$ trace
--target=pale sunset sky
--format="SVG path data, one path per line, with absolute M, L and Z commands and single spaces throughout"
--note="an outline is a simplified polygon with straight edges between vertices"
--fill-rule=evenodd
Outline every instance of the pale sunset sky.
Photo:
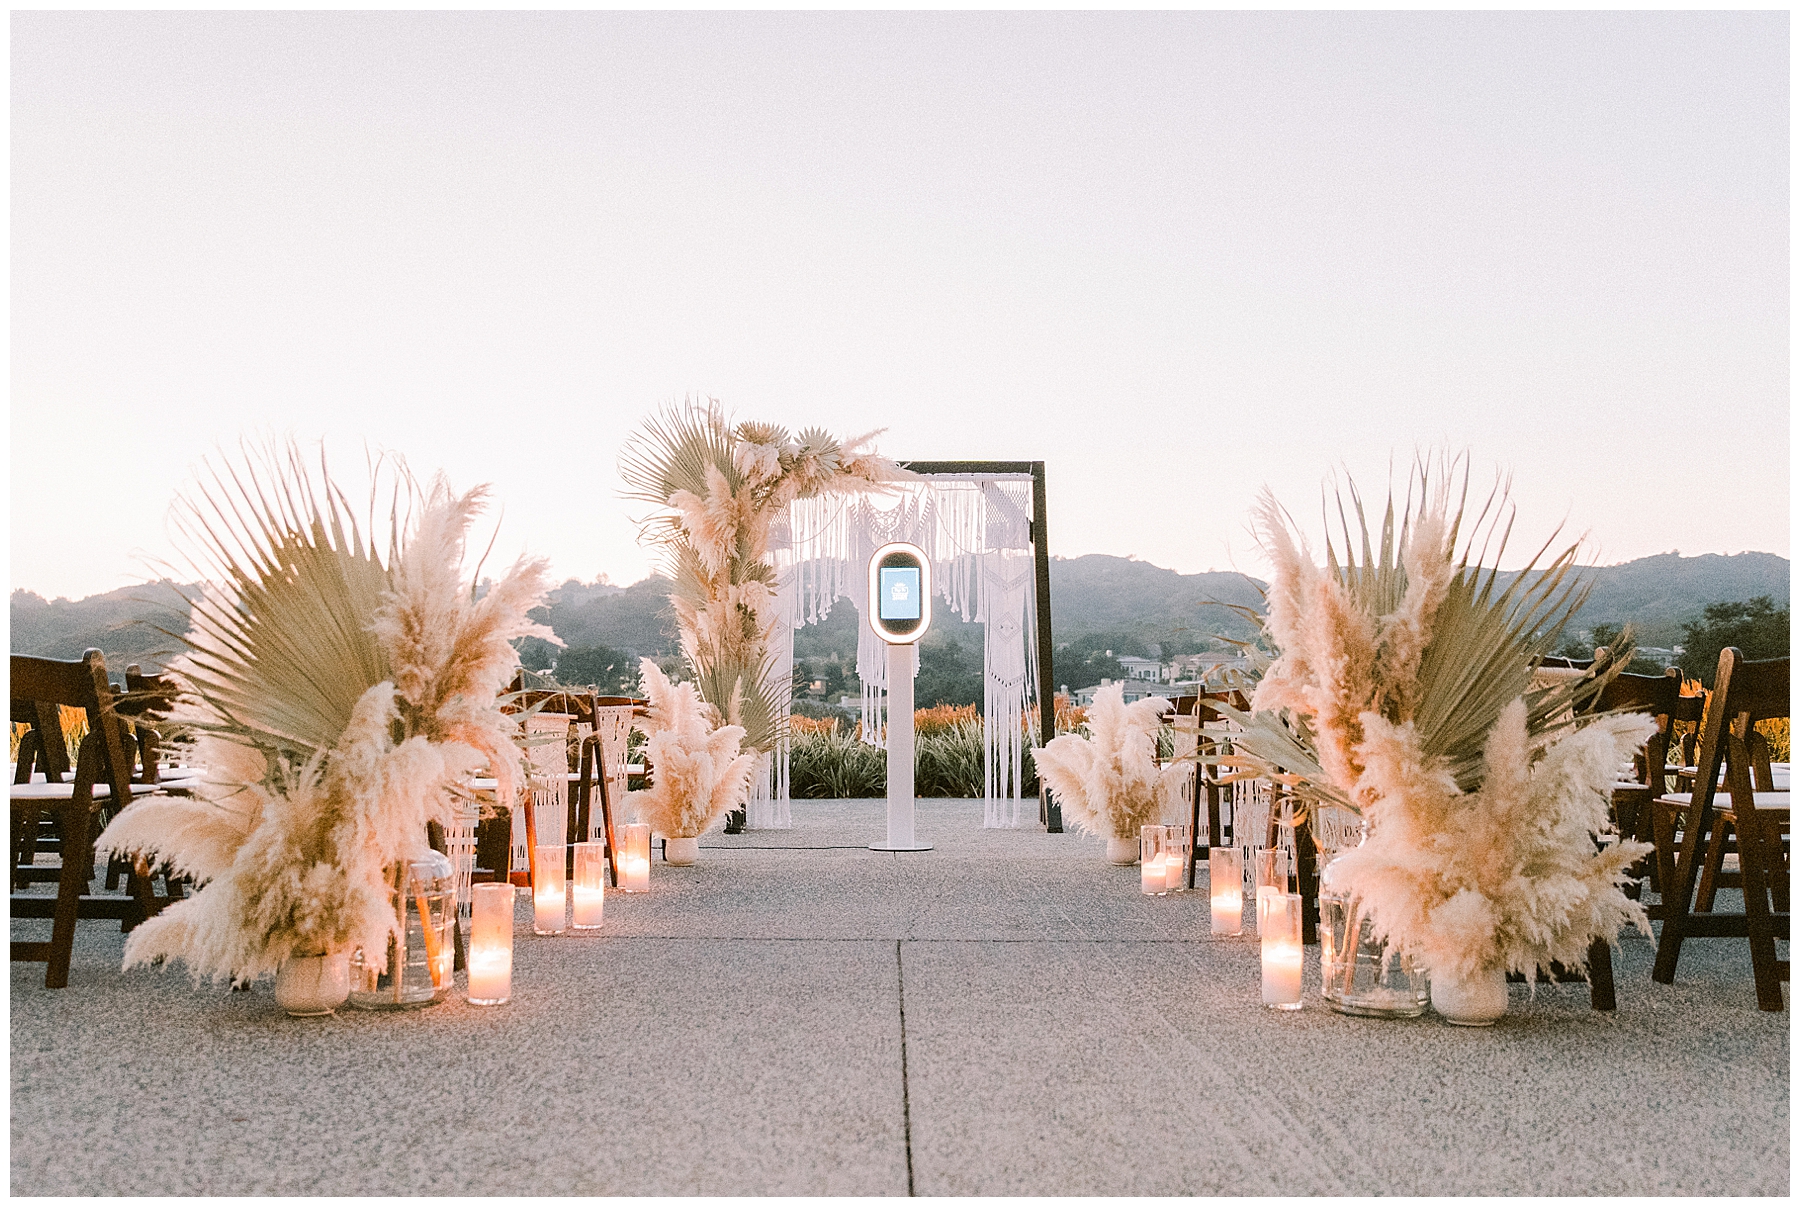
M 650 412 L 686 396 L 718 398 L 734 415 L 855 435 L 885 427 L 879 450 L 896 458 L 1045 460 L 1053 554 L 1126 554 L 1183 571 L 1266 568 L 1247 532 L 1250 506 L 1265 483 L 1302 519 L 1315 515 L 1325 475 L 1345 466 L 1371 495 L 1420 448 L 1467 449 L 1479 482 L 1511 474 L 1523 550 L 1565 522 L 1601 564 L 1667 551 L 1789 553 L 1789 17 L 1785 12 L 1435 13 L 73 13 L 11 14 L 11 587 L 71 598 L 133 584 L 174 553 L 166 510 L 203 455 L 244 435 L 322 440 L 353 481 L 366 447 L 401 452 L 416 471 L 490 484 L 505 513 L 497 552 L 548 554 L 559 577 L 633 582 L 651 569 L 616 474 L 619 448 Z

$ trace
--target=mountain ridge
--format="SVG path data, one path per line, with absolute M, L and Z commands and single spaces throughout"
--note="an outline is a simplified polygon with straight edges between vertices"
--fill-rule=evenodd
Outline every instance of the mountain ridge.
M 1264 582 L 1239 572 L 1217 570 L 1186 574 L 1129 557 L 1092 554 L 1051 560 L 1052 633 L 1058 646 L 1115 643 L 1118 647 L 1160 645 L 1165 653 L 1211 645 L 1215 637 L 1244 638 L 1254 635 L 1254 624 L 1236 608 L 1260 611 Z M 1764 551 L 1733 554 L 1660 554 L 1610 566 L 1577 568 L 1594 581 L 1591 595 L 1570 626 L 1578 638 L 1601 623 L 1633 623 L 1642 645 L 1670 647 L 1680 643 L 1682 623 L 1698 621 L 1707 605 L 1770 595 L 1781 608 L 1789 604 L 1791 566 L 1788 559 Z M 162 580 L 75 600 L 44 598 L 23 588 L 12 591 L 10 613 L 13 652 L 72 659 L 91 646 L 104 650 L 110 667 L 137 661 L 149 668 L 161 665 L 180 645 L 158 628 L 180 633 L 185 627 L 186 604 L 198 588 Z M 606 646 L 630 655 L 668 656 L 679 652 L 665 579 L 652 576 L 626 587 L 570 579 L 550 592 L 547 620 L 568 647 Z M 848 640 L 854 649 L 854 625 L 834 615 L 830 626 L 809 626 L 796 634 L 819 654 Z M 979 642 L 978 627 L 946 614 L 940 626 L 946 639 Z

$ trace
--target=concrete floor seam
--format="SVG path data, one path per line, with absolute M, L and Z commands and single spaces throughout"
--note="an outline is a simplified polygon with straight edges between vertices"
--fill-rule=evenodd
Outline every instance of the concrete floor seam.
M 908 1197 L 915 1197 L 913 1154 L 911 1144 L 910 1108 L 910 1093 L 908 1077 L 908 1057 L 905 1012 L 904 971 L 901 940 L 895 940 L 897 983 L 897 998 L 900 1026 L 900 1043 L 903 1125 L 906 1160 Z

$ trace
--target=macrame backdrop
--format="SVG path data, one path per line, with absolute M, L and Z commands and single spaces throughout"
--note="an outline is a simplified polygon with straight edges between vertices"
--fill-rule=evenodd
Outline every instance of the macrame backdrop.
M 931 557 L 936 590 L 951 610 L 984 626 L 985 827 L 1019 826 L 1025 716 L 1036 695 L 1034 561 L 1030 544 L 1031 478 L 1027 475 L 956 474 L 897 484 L 886 496 L 826 496 L 796 501 L 771 528 L 770 553 L 778 578 L 778 619 L 770 637 L 770 680 L 777 688 L 783 715 L 791 706 L 794 631 L 825 616 L 836 601 L 847 598 L 863 620 L 868 606 L 867 563 L 876 549 L 892 540 L 916 543 Z M 885 736 L 886 649 L 866 621 L 858 625 L 857 673 L 862 683 L 863 739 L 880 746 Z M 783 742 L 753 778 L 746 823 L 753 828 L 786 828 L 791 825 L 788 748 Z

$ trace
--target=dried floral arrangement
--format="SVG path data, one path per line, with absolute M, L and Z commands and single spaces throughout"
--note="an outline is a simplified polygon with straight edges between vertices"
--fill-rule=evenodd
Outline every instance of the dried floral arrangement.
M 1084 832 L 1110 839 L 1136 841 L 1142 826 L 1157 821 L 1185 773 L 1179 765 L 1157 766 L 1157 736 L 1171 701 L 1149 697 L 1126 705 L 1123 700 L 1123 683 L 1099 688 L 1085 720 L 1090 736 L 1066 733 L 1032 751 L 1040 777 L 1061 802 L 1065 819 Z
M 1416 465 L 1398 522 L 1391 493 L 1378 539 L 1373 539 L 1354 483 L 1336 497 L 1343 549 L 1328 535 L 1321 567 L 1286 512 L 1266 492 L 1254 518 L 1258 536 L 1274 565 L 1264 632 L 1279 653 L 1257 686 L 1249 714 L 1229 711 L 1242 728 L 1226 761 L 1243 774 L 1273 775 L 1305 801 L 1345 807 L 1365 819 L 1366 839 L 1334 861 L 1331 876 L 1389 945 L 1435 975 L 1462 976 L 1497 967 L 1535 977 L 1539 965 L 1583 966 L 1593 938 L 1613 940 L 1627 923 L 1649 932 L 1643 908 L 1623 894 L 1628 867 L 1650 848 L 1631 841 L 1613 841 L 1607 812 L 1616 771 L 1648 737 L 1654 722 L 1640 714 L 1583 715 L 1580 710 L 1630 657 L 1628 640 L 1584 676 L 1543 689 L 1532 688 L 1533 669 L 1588 594 L 1573 571 L 1578 544 L 1545 559 L 1555 537 L 1508 582 L 1496 570 L 1512 523 L 1505 485 L 1497 485 L 1457 554 L 1468 498 L 1468 468 L 1442 461 Z
M 177 957 L 200 978 L 251 978 L 276 970 L 286 958 L 361 948 L 381 961 L 398 922 L 390 903 L 390 867 L 425 852 L 428 821 L 449 819 L 454 786 L 478 766 L 491 768 L 504 801 L 521 773 L 516 719 L 500 713 L 497 698 L 518 666 L 512 639 L 555 636 L 526 617 L 549 586 L 545 561 L 523 558 L 479 597 L 462 567 L 468 528 L 484 506 L 485 487 L 456 496 L 440 476 L 422 492 L 398 459 L 375 463 L 373 478 L 388 495 L 386 558 L 376 553 L 376 489 L 371 490 L 367 540 L 321 455 L 315 472 L 292 443 L 214 467 L 172 513 L 207 587 L 192 609 L 185 653 L 168 667 L 182 689 L 172 719 L 193 735 L 206 778 L 193 797 L 147 797 L 124 810 L 100 835 L 99 848 L 165 861 L 200 884 L 198 891 L 137 927 L 126 944 L 125 967 Z
M 646 536 L 661 547 L 684 654 L 701 695 L 727 722 L 744 727 L 746 746 L 761 753 L 773 750 L 785 722 L 783 685 L 770 682 L 769 636 L 775 623 L 776 585 L 768 548 L 771 523 L 793 500 L 825 494 L 869 492 L 912 476 L 867 448 L 878 432 L 842 443 L 820 429 L 805 429 L 796 436 L 773 424 L 729 421 L 715 399 L 703 406 L 691 402 L 653 416 L 626 447 L 619 466 L 630 497 L 664 509 L 646 525 Z
M 721 724 L 717 709 L 702 699 L 693 683 L 672 684 L 651 658 L 641 659 L 641 676 L 649 703 L 646 754 L 654 771 L 649 789 L 628 793 L 626 803 L 658 833 L 671 838 L 698 837 L 744 800 L 756 759 L 755 752 L 742 752 L 743 726 Z

